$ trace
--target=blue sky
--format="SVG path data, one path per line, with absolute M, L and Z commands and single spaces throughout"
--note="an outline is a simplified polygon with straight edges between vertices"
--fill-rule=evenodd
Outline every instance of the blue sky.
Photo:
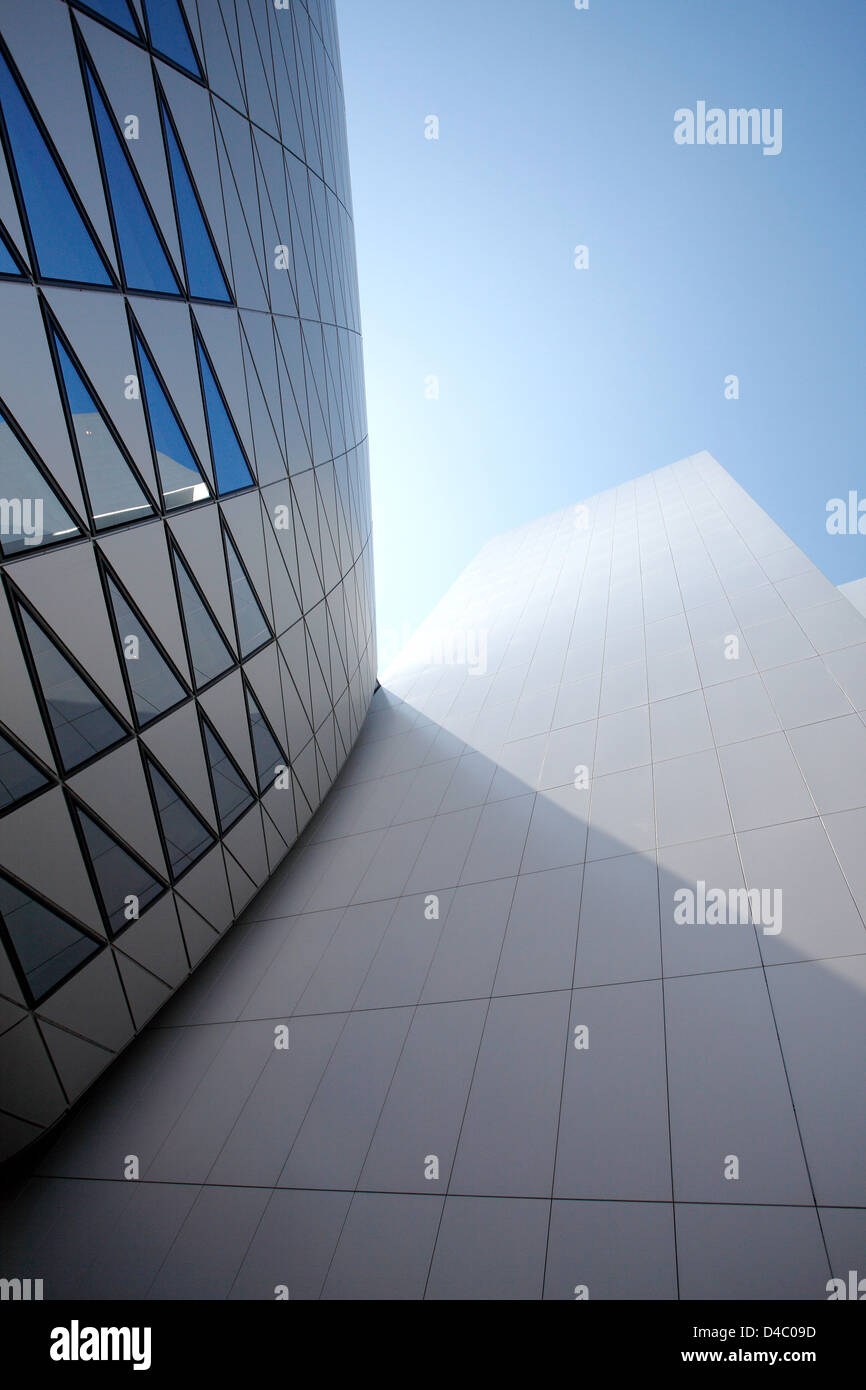
M 589 11 L 576 11 L 572 0 L 338 0 L 365 347 L 381 657 L 420 622 L 490 536 L 706 447 L 837 584 L 866 574 L 866 536 L 828 536 L 826 503 L 853 490 L 866 497 L 863 233 L 866 138 L 860 117 L 866 13 L 862 0 L 724 0 L 590 0 Z M 755 146 L 681 146 L 674 143 L 674 112 L 703 100 L 711 107 L 782 108 L 782 151 L 774 158 Z M 725 400 L 725 377 L 739 376 L 739 400 Z M 589 269 L 574 269 L 576 245 L 589 247 Z M 439 140 L 424 139 L 429 114 L 440 118 Z M 424 396 L 429 375 L 439 377 L 439 400 Z

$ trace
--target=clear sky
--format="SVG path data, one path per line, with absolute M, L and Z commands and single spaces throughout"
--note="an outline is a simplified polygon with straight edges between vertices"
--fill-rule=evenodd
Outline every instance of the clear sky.
M 866 4 L 855 0 L 590 0 L 586 12 L 558 0 L 338 0 L 365 345 L 381 669 L 484 543 L 497 533 L 706 447 L 837 584 L 866 574 L 866 536 L 829 536 L 826 503 L 853 490 L 865 500 L 864 224 Z M 782 109 L 782 149 L 775 157 L 752 145 L 678 145 L 674 139 L 676 110 L 709 107 Z M 727 375 L 739 376 L 739 400 L 724 398 Z M 589 248 L 589 269 L 574 269 L 577 245 Z M 439 140 L 424 138 L 429 115 L 439 117 Z M 425 396 L 430 375 L 439 377 L 439 400 Z

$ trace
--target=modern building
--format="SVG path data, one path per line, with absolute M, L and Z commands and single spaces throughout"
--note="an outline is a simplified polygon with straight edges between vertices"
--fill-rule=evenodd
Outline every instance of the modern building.
M 240 0 L 0 0 L 0 943 L 0 1156 L 9 1157 L 46 1133 L 208 954 L 284 858 L 338 774 L 365 718 L 375 682 L 369 488 L 359 315 L 338 48 L 332 0 Z
M 840 585 L 839 590 L 860 612 L 866 614 L 866 578 L 863 578 Z
M 866 1047 L 866 621 L 721 466 L 704 452 L 493 540 L 464 573 L 383 681 L 350 757 L 292 851 L 221 943 L 84 1101 L 7 1204 L 1 1263 L 6 1275 L 44 1278 L 46 1298 L 826 1300 L 829 1279 L 862 1269 L 866 1221 L 866 1112 L 862 1061 Z

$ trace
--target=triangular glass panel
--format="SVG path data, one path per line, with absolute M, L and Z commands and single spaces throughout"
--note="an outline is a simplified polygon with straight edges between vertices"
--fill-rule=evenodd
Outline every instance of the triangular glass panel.
M 40 787 L 48 784 L 48 780 L 40 770 L 13 744 L 0 732 L 0 811 L 29 795 Z
M 221 832 L 224 834 L 253 802 L 254 798 L 242 774 L 224 746 L 207 723 L 203 721 L 202 726 L 205 749 L 210 769 Z
M 73 200 L 70 188 L 44 138 L 6 61 L 0 52 L 0 103 L 8 135 L 39 270 L 42 277 L 105 286 L 113 283 L 95 239 Z
M 101 906 L 111 934 L 115 936 L 136 921 L 145 908 L 163 893 L 165 886 L 129 851 L 80 808 L 75 807 L 97 885 Z
M 101 948 L 98 942 L 0 875 L 0 916 L 33 1000 L 37 1003 Z
M 0 224 L 0 275 L 22 277 L 22 271 L 13 255 L 4 230 Z
M 126 738 L 126 731 L 96 692 L 60 651 L 45 631 L 26 610 L 21 609 L 21 616 L 62 766 L 68 772 Z
M 145 623 L 125 598 L 109 575 L 107 585 L 115 616 L 120 644 L 120 660 L 126 674 L 137 725 L 142 728 L 186 699 L 187 693 Z
M 54 337 L 70 419 L 73 443 L 77 450 L 85 480 L 94 528 L 100 530 L 129 523 L 153 515 L 153 509 L 136 479 L 101 410 L 59 338 Z
M 152 359 L 140 335 L 136 332 L 134 336 L 138 352 L 144 403 L 148 417 L 165 510 L 172 510 L 211 498 L 211 493 L 181 427 L 179 417 L 161 384 Z
M 189 289 L 190 297 L 231 303 L 231 296 L 217 254 L 212 236 L 180 145 L 176 130 L 164 100 L 160 98 L 160 104 L 173 188 Z
M 139 28 L 135 22 L 128 4 L 128 0 L 71 0 L 75 7 L 112 21 L 117 27 L 136 38 L 140 37 Z
M 80 531 L 18 439 L 4 415 L 0 411 L 0 551 L 5 557 L 79 535 Z
M 259 784 L 259 792 L 263 793 L 274 784 L 279 769 L 287 765 L 285 756 L 280 749 L 271 731 L 259 706 L 248 687 L 245 686 L 245 691 L 255 763 Z
M 83 62 L 102 159 L 127 289 L 150 291 L 179 296 L 182 292 L 141 191 L 124 140 L 118 132 L 97 84 L 90 64 L 86 58 Z
M 253 480 L 235 428 L 199 337 L 195 335 L 202 380 L 206 415 L 218 493 L 225 495 L 253 485 Z
M 271 634 L 264 614 L 242 566 L 233 542 L 226 532 L 225 539 L 228 571 L 237 632 L 238 644 L 242 658 L 246 659 L 270 640 Z
M 212 618 L 200 593 L 179 555 L 175 552 L 177 562 L 176 570 L 182 615 L 188 641 L 190 659 L 195 687 L 199 690 L 208 684 L 235 664 L 235 659 L 215 622 Z
M 154 49 L 196 77 L 201 78 L 202 74 L 185 18 L 181 11 L 178 0 L 145 0 L 144 8 L 148 26 L 150 43 Z
M 167 780 L 149 757 L 147 762 L 151 780 L 157 814 L 163 833 L 173 878 L 177 878 L 197 861 L 215 842 L 214 837 L 186 800 Z

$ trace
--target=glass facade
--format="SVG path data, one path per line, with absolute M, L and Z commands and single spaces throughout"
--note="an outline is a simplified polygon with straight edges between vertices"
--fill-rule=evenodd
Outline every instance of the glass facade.
M 363 723 L 375 684 L 369 484 L 360 332 L 339 56 L 331 0 L 294 0 L 286 6 L 191 0 L 0 0 L 0 624 L 3 641 L 0 713 L 0 1159 L 13 1154 L 50 1128 L 210 952 L 290 850 L 340 770 Z

